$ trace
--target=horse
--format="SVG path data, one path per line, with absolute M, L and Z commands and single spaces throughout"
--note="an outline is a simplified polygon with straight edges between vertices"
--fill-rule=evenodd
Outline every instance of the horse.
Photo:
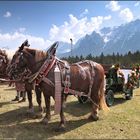
M 36 96 L 36 101 L 37 101 L 40 115 L 38 116 L 42 116 L 43 108 L 41 104 L 41 91 L 39 87 L 39 86 L 36 85 L 34 88 L 34 85 L 31 83 L 30 83 L 26 80 L 19 81 L 19 79 L 21 79 L 26 76 L 29 75 L 30 75 L 30 70 L 28 69 L 24 69 L 24 71 L 22 71 L 19 70 L 21 69 L 16 70 L 15 68 L 13 72 L 12 68 L 13 70 L 13 67 L 15 67 L 13 64 L 13 59 L 11 59 L 9 64 L 6 69 L 6 74 L 7 74 L 11 81 L 16 81 L 17 79 L 17 83 L 18 83 L 22 82 L 20 83 L 24 84 L 25 88 L 24 86 L 26 93 L 27 91 L 28 100 L 29 104 L 27 112 L 30 114 L 34 115 L 34 108 L 32 100 L 32 90 L 35 90 Z M 28 44 L 28 40 L 25 40 L 21 45 L 20 47 L 25 46 L 29 46 L 27 47 L 31 46 Z M 17 74 L 17 70 L 19 72 L 20 71 L 20 73 L 21 74 Z M 21 88 L 23 88 L 22 86 Z
M 12 71 L 16 70 L 21 69 L 23 70 L 27 68 L 31 71 L 34 76 L 29 80 L 31 82 L 36 81 L 44 95 L 46 108 L 46 114 L 43 120 L 41 121 L 46 124 L 47 124 L 51 117 L 50 112 L 50 97 L 53 97 L 55 100 L 55 78 L 54 71 L 56 67 L 57 64 L 59 68 L 61 75 L 61 83 L 62 87 L 61 94 L 61 101 L 60 118 L 60 122 L 57 130 L 65 130 L 66 119 L 65 119 L 63 107 L 64 99 L 65 95 L 67 95 L 67 94 L 63 92 L 66 92 L 67 86 L 66 82 L 70 82 L 70 86 L 68 88 L 68 94 L 74 95 L 75 93 L 85 95 L 83 96 L 88 96 L 90 99 L 92 104 L 92 108 L 90 116 L 88 118 L 94 120 L 92 121 L 97 121 L 99 118 L 99 114 L 98 116 L 99 109 L 107 110 L 109 109 L 106 104 L 105 100 L 105 96 L 104 92 L 105 88 L 104 81 L 105 80 L 104 75 L 104 70 L 102 66 L 98 63 L 89 60 L 81 61 L 77 63 L 72 64 L 68 66 L 62 61 L 55 56 L 56 49 L 58 45 L 58 42 L 55 42 L 51 47 L 48 52 L 50 52 L 45 56 L 47 57 L 42 57 L 38 60 L 37 58 L 39 51 L 28 47 L 23 46 L 18 49 L 14 55 L 12 59 L 12 65 L 15 65 L 15 67 L 11 67 Z M 43 64 L 47 64 L 47 68 L 45 70 L 46 75 L 45 76 L 46 81 L 42 79 L 42 72 L 40 69 L 45 65 Z M 70 76 L 69 81 L 64 80 L 67 79 L 67 75 L 69 75 Z
M 9 61 L 8 57 L 5 50 L 0 50 L 0 78 L 7 78 L 6 69 L 8 65 Z

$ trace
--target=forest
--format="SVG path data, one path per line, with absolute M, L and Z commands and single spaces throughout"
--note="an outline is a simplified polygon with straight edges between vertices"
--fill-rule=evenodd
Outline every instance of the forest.
M 81 55 L 80 57 L 76 56 L 72 56 L 60 58 L 67 61 L 70 63 L 74 63 L 84 60 L 91 60 L 101 64 L 110 65 L 112 65 L 118 63 L 122 66 L 120 67 L 133 67 L 135 65 L 139 65 L 140 63 L 140 51 L 137 51 L 133 53 L 132 54 L 130 50 L 128 53 L 124 55 L 117 53 L 116 54 L 114 53 L 111 55 L 104 55 L 102 52 L 100 56 L 94 56 L 91 54 L 87 55 L 89 56 L 84 57 Z

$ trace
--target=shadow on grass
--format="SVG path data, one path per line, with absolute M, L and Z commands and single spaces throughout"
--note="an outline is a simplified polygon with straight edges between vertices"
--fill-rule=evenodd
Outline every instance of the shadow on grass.
M 114 98 L 114 104 L 111 106 L 114 106 L 125 103 L 127 100 L 122 97 L 123 98 L 119 97 L 121 98 Z
M 21 122 L 25 120 L 28 120 L 29 118 L 27 115 L 27 107 L 20 107 L 22 108 L 18 109 L 6 112 L 7 113 L 0 114 L 0 125 L 8 125 L 14 123 Z
M 27 111 L 28 107 L 21 107 L 19 108 L 11 111 L 5 112 L 7 113 L 0 114 L 0 124 L 7 124 L 14 123 L 18 121 L 19 122 L 21 122 L 25 120 L 31 119 L 33 118 L 27 118 L 29 117 L 27 113 Z M 71 116 L 79 117 L 85 115 L 91 111 L 91 103 L 81 104 L 77 102 L 79 101 L 73 101 L 68 103 L 67 104 L 65 110 L 64 108 L 64 113 L 67 113 L 73 115 Z M 2 102 L 4 103 L 0 103 L 1 106 L 9 104 L 14 104 L 11 102 Z M 38 106 L 34 106 L 35 114 L 38 110 Z M 54 106 L 51 106 L 51 110 L 54 110 Z M 8 119 L 5 119 L 6 118 Z
M 84 103 L 85 104 L 80 103 L 77 101 L 73 101 L 68 103 L 67 102 L 66 107 L 64 111 L 74 116 L 79 117 L 85 115 L 91 111 L 91 106 L 92 106 L 90 102 Z
M 51 122 L 46 126 L 38 122 L 24 123 L 19 123 L 14 126 L 15 125 L 7 126 L 9 127 L 4 127 L 1 129 L 4 133 L 3 137 L 7 137 L 19 139 L 32 139 L 39 140 L 46 139 L 61 135 L 76 129 L 88 123 L 89 121 L 86 119 L 82 119 L 78 120 L 71 120 L 67 122 L 67 127 L 65 131 L 61 132 L 55 132 L 55 128 L 57 128 L 59 123 L 60 122 Z M 6 135 L 5 133 L 6 131 Z
M 18 109 L 14 110 L 1 114 L 0 115 L 0 128 L 1 130 L 0 135 L 4 136 L 2 137 L 7 137 L 19 139 L 42 139 L 53 138 L 53 137 L 61 135 L 76 129 L 90 122 L 89 121 L 89 120 L 81 118 L 80 117 L 81 116 L 85 115 L 90 112 L 91 108 L 91 103 L 81 104 L 77 101 L 71 101 L 73 102 L 68 102 L 66 105 L 65 112 L 73 116 L 74 117 L 79 117 L 79 118 L 80 119 L 72 120 L 72 119 L 67 121 L 66 126 L 66 131 L 62 132 L 55 132 L 55 128 L 57 128 L 59 124 L 58 118 L 55 122 L 53 119 L 53 123 L 51 120 L 47 126 L 43 124 L 40 123 L 41 119 L 37 119 L 33 120 L 33 118 L 29 117 L 26 112 L 27 111 L 27 107 L 22 107 Z M 122 98 L 115 98 L 115 102 L 114 105 L 120 104 L 125 102 L 126 100 Z M 35 113 L 37 109 L 37 106 L 35 106 Z M 51 110 L 52 109 L 55 107 L 51 106 Z M 59 114 L 58 117 L 59 119 Z
M 12 88 L 7 87 L 9 88 L 5 88 L 4 91 L 10 91 L 15 90 L 16 91 L 15 87 L 10 87 Z
M 16 139 L 39 139 L 50 138 L 58 135 L 63 134 L 70 131 L 82 126 L 83 125 L 89 122 L 87 119 L 71 120 L 67 121 L 66 126 L 67 126 L 66 131 L 62 132 L 55 132 L 55 128 L 57 128 L 59 124 L 59 122 L 58 121 L 52 122 L 50 121 L 48 125 L 46 127 L 45 125 L 40 123 L 38 119 L 33 120 L 33 118 L 28 117 L 26 112 L 27 108 L 28 107 L 21 107 L 21 108 L 14 110 L 1 114 L 0 115 L 0 130 L 1 128 L 0 136 L 2 132 L 3 137 L 8 137 L 12 138 L 16 137 Z M 89 104 L 80 104 L 75 101 L 76 102 L 73 102 L 67 103 L 67 107 L 65 108 L 65 112 L 69 113 L 75 116 L 81 116 L 89 112 Z M 37 105 L 35 108 L 36 111 L 37 107 Z
M 0 108 L 5 105 L 14 104 L 10 101 L 6 101 L 8 102 L 0 102 Z

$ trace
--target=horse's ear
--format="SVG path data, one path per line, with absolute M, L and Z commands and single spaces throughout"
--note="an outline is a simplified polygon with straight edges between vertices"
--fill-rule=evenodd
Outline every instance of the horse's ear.
M 29 44 L 27 39 L 26 39 L 19 48 L 19 51 L 22 51 L 26 45 L 27 48 L 28 47 L 31 45 Z
M 51 47 L 47 50 L 49 51 L 47 51 L 49 55 L 55 55 L 56 54 L 56 50 L 59 44 L 59 42 L 57 40 L 55 43 L 51 45 Z
M 3 56 L 4 63 L 6 63 L 6 56 Z

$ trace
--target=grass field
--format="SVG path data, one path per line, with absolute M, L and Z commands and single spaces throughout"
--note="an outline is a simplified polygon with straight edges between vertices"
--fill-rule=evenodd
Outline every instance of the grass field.
M 58 126 L 59 120 L 59 115 L 53 115 L 52 116 L 51 120 L 47 126 L 40 123 L 41 119 L 34 119 L 28 116 L 26 112 L 28 108 L 28 101 L 21 103 L 14 103 L 10 101 L 15 97 L 16 93 L 14 89 L 5 85 L 0 85 L 0 140 L 4 140 L 8 138 L 10 139 L 25 140 L 32 139 L 30 140 L 61 139 L 140 139 L 140 89 L 135 89 L 133 99 L 128 101 L 124 100 L 122 94 L 116 97 L 114 106 L 110 107 L 110 111 L 106 112 L 100 111 L 99 116 L 100 114 L 100 120 L 96 122 L 88 122 L 87 118 L 90 112 L 90 103 L 84 104 L 79 104 L 76 98 L 72 96 L 68 98 L 67 105 L 65 109 L 65 114 L 67 121 L 67 128 L 65 132 L 55 132 L 54 129 Z M 37 104 L 35 100 L 35 95 L 33 95 L 34 104 L 35 106 L 35 110 L 37 110 Z M 53 106 L 52 108 L 52 114 L 53 114 Z M 53 105 L 53 99 L 52 102 Z M 43 104 L 44 106 L 44 101 Z

